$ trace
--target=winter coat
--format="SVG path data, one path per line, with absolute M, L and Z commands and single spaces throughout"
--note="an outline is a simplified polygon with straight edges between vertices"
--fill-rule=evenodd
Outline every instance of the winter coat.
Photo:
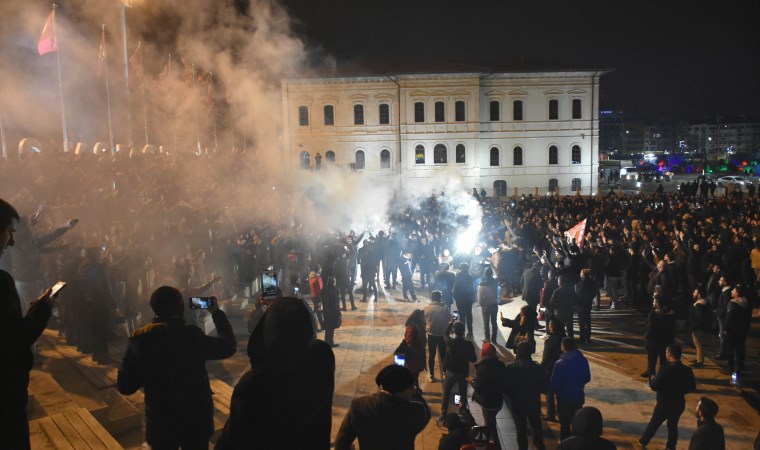
M 215 311 L 212 316 L 217 332 L 217 337 L 208 336 L 199 328 L 193 325 L 186 325 L 182 319 L 157 320 L 135 331 L 128 344 L 117 378 L 117 386 L 120 393 L 130 395 L 143 387 L 145 396 L 146 441 L 150 444 L 157 444 L 166 440 L 176 442 L 183 437 L 207 442 L 213 431 L 213 419 L 214 409 L 206 364 L 206 360 L 216 360 L 228 358 L 236 352 L 237 344 L 232 328 L 223 311 Z
M 577 295 L 577 302 L 575 306 L 580 309 L 591 309 L 595 298 L 600 295 L 599 289 L 593 279 L 589 278 L 585 278 L 580 280 L 575 286 L 575 291 Z
M 456 302 L 462 304 L 473 303 L 475 299 L 475 292 L 473 288 L 473 278 L 468 272 L 460 272 L 456 275 L 453 290 L 453 297 Z
M 472 399 L 486 409 L 500 409 L 503 405 L 503 396 L 507 391 L 507 373 L 505 365 L 496 357 L 488 357 L 479 361 L 475 364 L 476 374 L 472 383 L 474 390 Z
M 323 280 L 320 274 L 316 272 L 312 271 L 309 274 L 309 281 L 310 293 L 312 301 L 321 297 L 323 286 L 324 288 Z
M 469 363 L 473 363 L 477 361 L 477 357 L 473 343 L 461 337 L 456 337 L 450 340 L 447 335 L 443 335 L 446 342 L 447 349 L 444 364 L 444 369 L 452 372 L 455 374 L 465 376 L 469 375 Z
M 522 298 L 528 305 L 532 305 L 534 306 L 538 304 L 540 300 L 540 293 L 543 286 L 543 282 L 539 270 L 534 268 L 529 268 L 524 271 L 522 275 L 523 290 L 522 294 Z
M 644 336 L 648 346 L 652 344 L 664 347 L 674 342 L 675 338 L 675 314 L 671 310 L 666 311 L 662 310 L 652 309 L 648 316 L 646 332 Z
M 456 274 L 449 270 L 442 270 L 435 273 L 433 284 L 433 289 L 441 291 L 442 295 L 442 302 L 447 305 L 451 305 L 453 301 L 453 296 L 452 291 L 454 286 Z
M 323 329 L 336 329 L 341 327 L 342 323 L 342 316 L 339 304 L 339 299 L 338 292 L 335 286 L 328 285 L 323 287 L 321 292 L 321 296 L 323 311 Z
M 599 410 L 591 407 L 583 407 L 575 415 L 572 422 L 572 427 L 574 435 L 563 440 L 557 450 L 615 450 L 616 446 L 611 442 L 601 437 L 603 430 L 603 420 Z
M 564 351 L 555 364 L 551 379 L 552 387 L 559 401 L 585 401 L 584 387 L 591 379 L 591 375 L 589 365 L 587 360 L 579 350 Z
M 431 302 L 423 308 L 426 324 L 426 333 L 433 336 L 442 336 L 444 335 L 451 320 L 451 313 L 447 305 L 438 302 Z
M 331 347 L 322 340 L 316 339 L 308 306 L 300 299 L 286 297 L 277 300 L 266 312 L 252 334 L 248 344 L 248 353 L 252 369 L 243 375 L 233 391 L 230 407 L 230 415 L 215 448 L 217 450 L 231 450 L 261 448 L 274 449 L 330 450 L 335 368 L 335 359 Z
M 731 299 L 726 309 L 726 314 L 724 328 L 727 337 L 732 340 L 741 339 L 745 339 L 750 329 L 752 316 L 752 309 L 747 300 L 742 297 Z
M 579 303 L 577 295 L 572 285 L 565 285 L 555 290 L 550 299 L 549 304 L 557 318 L 566 324 L 573 322 L 573 313 L 575 305 Z
M 544 344 L 542 359 L 540 364 L 548 375 L 551 375 L 554 369 L 554 365 L 562 354 L 561 344 L 563 339 L 566 335 L 563 329 L 555 329 L 554 332 L 550 333 Z
M 425 370 L 426 366 L 426 339 L 425 330 L 419 326 L 407 325 L 404 338 L 408 347 L 405 357 L 405 366 L 411 370 L 415 374 Z
M 696 390 L 696 385 L 693 372 L 690 368 L 677 361 L 663 365 L 649 384 L 650 388 L 656 392 L 657 407 L 665 408 L 666 411 L 682 411 L 685 406 L 685 395 Z
M 498 285 L 495 280 L 490 280 L 486 281 L 481 281 L 478 287 L 478 304 L 482 307 L 498 305 L 499 301 L 497 294 L 498 290 L 497 291 Z
M 700 331 L 707 332 L 712 329 L 712 311 L 708 302 L 704 301 L 705 302 L 695 302 L 690 309 L 688 321 L 688 331 L 693 333 Z
M 689 450 L 725 450 L 725 437 L 723 427 L 713 420 L 701 422 L 692 436 L 690 441 Z
M 546 374 L 542 367 L 536 362 L 529 359 L 519 359 L 507 365 L 506 368 L 507 379 L 506 384 L 507 389 L 506 393 L 512 410 L 518 413 L 522 412 L 530 414 L 533 413 L 540 414 L 541 404 L 540 394 L 548 391 L 548 379 Z

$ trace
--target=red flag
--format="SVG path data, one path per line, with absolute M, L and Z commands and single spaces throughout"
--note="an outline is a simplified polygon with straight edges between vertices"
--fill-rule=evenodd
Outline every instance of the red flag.
M 57 51 L 57 42 L 55 30 L 55 8 L 47 18 L 42 33 L 38 42 L 38 51 L 39 55 L 45 55 L 45 54 Z
M 575 226 L 569 230 L 565 232 L 565 235 L 574 239 L 580 248 L 583 244 L 585 236 L 584 233 L 587 219 L 585 219 L 580 222 Z
M 101 37 L 98 53 L 98 77 L 102 77 L 105 63 L 106 56 L 105 41 L 105 29 L 103 26 Z
M 138 45 L 132 56 L 130 57 L 128 65 L 129 67 L 129 83 L 132 84 L 136 80 L 142 77 L 142 73 L 141 42 L 138 42 Z

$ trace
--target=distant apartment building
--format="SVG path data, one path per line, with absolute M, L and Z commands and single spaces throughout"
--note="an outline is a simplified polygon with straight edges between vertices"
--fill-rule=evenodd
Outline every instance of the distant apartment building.
M 535 71 L 517 72 L 420 73 L 328 78 L 291 79 L 282 81 L 283 115 L 283 145 L 287 162 L 307 170 L 313 169 L 318 153 L 323 165 L 349 165 L 363 175 L 391 185 L 400 191 L 429 192 L 435 177 L 459 176 L 465 189 L 484 189 L 491 195 L 511 195 L 517 193 L 560 191 L 566 193 L 577 190 L 587 193 L 595 192 L 599 147 L 599 79 L 605 71 Z

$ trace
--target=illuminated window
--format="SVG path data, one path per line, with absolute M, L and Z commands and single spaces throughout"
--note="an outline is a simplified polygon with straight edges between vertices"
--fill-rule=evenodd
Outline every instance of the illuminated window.
M 465 163 L 466 161 L 466 155 L 465 146 L 462 144 L 458 144 L 456 147 L 456 163 Z
M 355 154 L 355 169 L 359 170 L 360 169 L 364 169 L 365 167 L 365 152 L 362 150 L 358 150 Z
M 517 166 L 523 165 L 523 149 L 520 147 L 515 147 L 513 151 L 513 157 L 514 165 Z
M 463 122 L 466 120 L 465 109 L 465 102 L 463 101 L 456 101 L 455 104 L 455 121 L 458 122 Z
M 499 149 L 496 147 L 492 147 L 490 150 L 490 166 L 499 166 Z
M 555 178 L 551 178 L 553 179 L 549 179 L 549 184 L 548 191 L 554 193 L 552 192 L 556 192 L 558 189 L 558 180 Z
M 445 145 L 441 144 L 437 144 L 434 148 L 434 163 L 439 164 L 447 164 L 447 149 Z
M 361 104 L 358 104 L 354 105 L 354 124 L 357 125 L 363 125 L 364 123 L 364 106 Z
M 424 146 L 420 144 L 415 147 L 415 163 L 418 164 L 425 164 L 425 148 Z
M 434 110 L 435 122 L 445 122 L 445 106 L 444 102 L 440 101 L 434 103 Z
M 425 121 L 425 112 L 424 103 L 422 102 L 415 102 L 414 107 L 415 122 L 418 123 L 424 123 Z
M 574 145 L 571 150 L 571 163 L 574 164 L 581 164 L 581 150 L 580 146 L 576 145 Z
M 308 126 L 309 124 L 309 114 L 308 107 L 306 106 L 299 106 L 298 110 L 299 116 L 299 125 L 302 126 Z
M 387 104 L 380 104 L 379 107 L 379 123 L 382 125 L 386 125 L 390 123 L 390 118 L 389 105 Z
M 501 197 L 506 196 L 507 194 L 507 184 L 505 180 L 496 180 L 493 184 L 494 196 Z
M 553 99 L 549 101 L 549 120 L 558 120 L 558 100 L 554 99 Z
M 308 170 L 310 166 L 310 153 L 304 150 L 301 154 L 300 159 L 301 163 L 301 167 Z
M 385 149 L 381 151 L 380 155 L 381 165 L 381 169 L 390 169 L 391 165 L 391 158 L 390 151 L 386 149 Z
M 513 103 L 513 120 L 516 121 L 522 121 L 523 119 L 523 102 L 520 100 L 515 100 Z
M 328 150 L 325 155 L 327 160 L 334 163 L 335 161 L 335 152 L 331 150 Z
M 324 125 L 327 126 L 333 126 L 334 124 L 334 107 L 331 105 L 325 105 L 324 108 Z
M 500 119 L 500 105 L 499 101 L 493 100 L 489 102 L 489 113 L 490 121 L 499 121 Z
M 582 104 L 580 99 L 573 99 L 572 104 L 572 119 L 581 119 L 582 117 Z
M 554 165 L 558 164 L 558 148 L 553 145 L 549 147 L 549 163 L 550 165 Z

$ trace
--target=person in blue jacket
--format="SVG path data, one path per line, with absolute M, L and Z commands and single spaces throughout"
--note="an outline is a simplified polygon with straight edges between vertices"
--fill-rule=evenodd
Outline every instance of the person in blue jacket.
M 581 352 L 576 347 L 574 338 L 567 337 L 562 340 L 562 353 L 555 364 L 551 379 L 552 387 L 557 398 L 557 408 L 560 424 L 560 432 L 562 440 L 572 435 L 570 426 L 575 414 L 585 403 L 584 387 L 592 379 L 588 362 Z

